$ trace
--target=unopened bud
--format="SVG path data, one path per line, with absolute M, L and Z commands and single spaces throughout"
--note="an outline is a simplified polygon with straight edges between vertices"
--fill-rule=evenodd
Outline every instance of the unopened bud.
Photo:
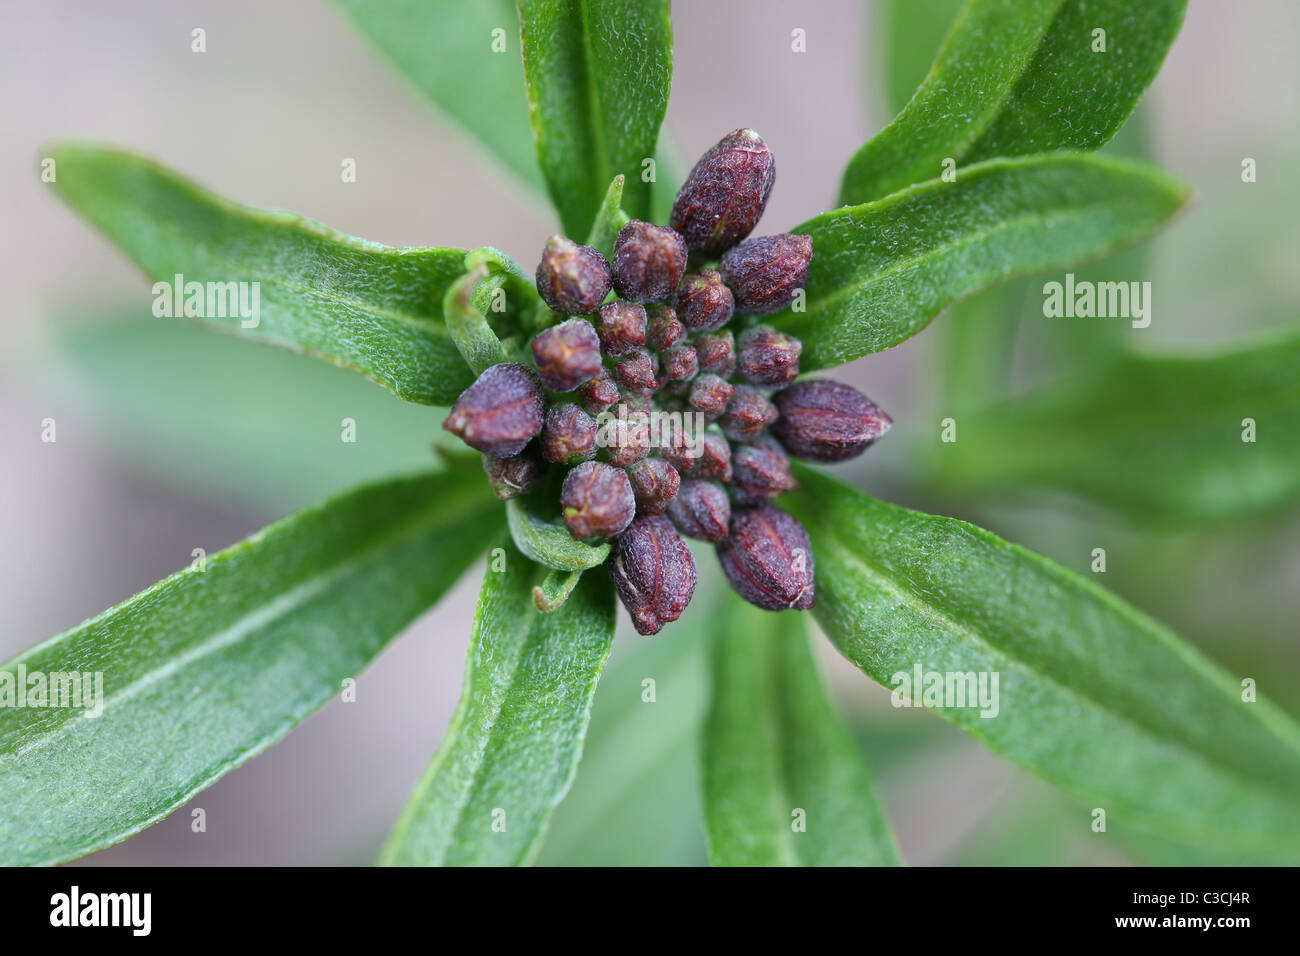
M 646 310 L 640 305 L 628 302 L 615 301 L 603 305 L 599 311 L 596 321 L 596 328 L 601 345 L 606 355 L 613 356 L 620 356 L 632 349 L 644 346 L 646 335 Z
M 751 603 L 768 610 L 809 609 L 814 605 L 815 595 L 813 555 L 808 535 L 799 522 L 789 514 L 771 505 L 738 509 L 732 512 L 729 537 L 717 546 L 718 560 L 734 590 Z
M 689 549 L 669 520 L 661 516 L 649 515 L 636 519 L 616 540 L 609 563 L 611 579 L 638 632 L 643 635 L 655 635 L 665 624 L 677 619 L 691 600 L 696 584 L 696 569 Z
M 613 251 L 613 282 L 615 290 L 620 297 L 631 302 L 644 303 L 663 300 L 674 292 L 686 268 L 688 253 L 686 243 L 682 236 L 672 229 L 637 220 L 631 220 L 618 232 Z
M 594 378 L 578 387 L 575 393 L 586 410 L 592 414 L 598 414 L 616 403 L 620 400 L 620 392 L 608 369 L 602 368 L 601 372 Z
M 617 467 L 627 467 L 646 458 L 651 450 L 651 438 L 649 428 L 648 408 L 643 409 L 625 402 L 621 410 L 623 414 L 609 423 L 610 437 L 606 447 L 609 463 Z
M 759 135 L 751 129 L 740 129 L 728 134 L 704 154 L 691 171 L 675 200 L 670 219 L 671 226 L 683 235 L 691 251 L 714 257 L 746 237 L 759 221 L 774 183 L 775 169 L 772 154 Z
M 704 436 L 697 456 L 691 457 L 686 450 L 675 444 L 672 448 L 666 450 L 667 455 L 683 476 L 698 479 L 716 479 L 727 483 L 732 479 L 731 447 L 722 435 L 709 431 Z
M 725 281 L 733 293 L 737 312 L 758 315 L 773 313 L 789 306 L 800 290 L 806 288 L 810 263 L 813 253 L 813 241 L 810 235 L 782 234 L 749 239 L 735 246 L 722 256 L 718 268 Z
M 738 341 L 738 365 L 741 375 L 751 383 L 771 387 L 783 386 L 794 380 L 799 375 L 799 360 L 802 349 L 802 343 L 796 338 L 767 326 L 755 326 L 742 333 Z
M 614 375 L 619 384 L 627 391 L 648 395 L 656 390 L 660 383 L 658 361 L 656 357 L 641 347 L 630 351 L 614 365 Z
M 595 330 L 586 319 L 575 318 L 546 329 L 535 336 L 531 343 L 532 353 L 543 383 L 553 391 L 567 392 L 596 377 L 602 369 L 600 342 Z
M 692 384 L 688 404 L 694 409 L 704 414 L 709 421 L 722 413 L 735 390 L 734 386 L 715 374 L 707 373 L 696 376 Z
M 779 444 L 769 436 L 763 434 L 755 443 L 739 445 L 733 452 L 731 490 L 739 504 L 749 506 L 766 504 L 779 495 L 797 487 L 789 459 Z
M 571 469 L 566 476 L 561 489 L 564 522 L 574 539 L 583 540 L 592 537 L 611 537 L 623 531 L 634 517 L 636 505 L 630 481 L 625 471 L 611 465 L 594 461 L 587 461 Z
M 738 385 L 718 422 L 724 433 L 733 439 L 740 441 L 750 441 L 754 439 L 777 420 L 779 414 L 776 406 L 757 389 L 747 385 Z
M 891 427 L 892 419 L 871 400 L 850 386 L 829 379 L 817 379 L 795 384 L 775 395 L 773 399 L 780 411 L 780 417 L 771 430 L 790 453 L 806 459 L 827 462 L 841 461 L 861 454 Z
M 695 348 L 689 343 L 684 342 L 676 344 L 661 354 L 663 377 L 666 382 L 686 382 L 695 377 L 698 371 L 698 360 Z
M 504 458 L 484 453 L 483 458 L 483 466 L 495 495 L 503 500 L 519 496 L 536 485 L 542 474 L 542 467 L 533 454 L 526 450 L 515 456 Z
M 709 481 L 697 480 L 685 480 L 681 484 L 676 495 L 668 505 L 667 514 L 681 533 L 695 539 L 716 542 L 725 539 L 729 532 L 731 510 L 728 495 L 720 485 Z
M 543 456 L 547 461 L 570 465 L 591 459 L 596 454 L 597 423 L 575 403 L 561 403 L 548 408 L 545 424 L 540 440 L 540 448 Z
M 730 378 L 736 371 L 737 363 L 734 337 L 730 329 L 697 336 L 694 340 L 701 371 L 713 373 L 724 379 Z
M 596 311 L 609 293 L 612 280 L 607 260 L 600 252 L 593 248 L 579 245 L 564 237 L 556 235 L 548 240 L 536 272 L 536 287 L 543 301 L 554 311 L 566 315 L 586 315 Z
M 734 311 L 734 300 L 731 292 L 723 282 L 719 273 L 712 269 L 704 269 L 687 275 L 683 280 L 676 294 L 675 305 L 678 317 L 687 329 L 695 332 L 716 330 L 730 320 Z
M 542 389 L 534 371 L 521 363 L 501 363 L 488 368 L 461 394 L 443 422 L 443 428 L 457 435 L 474 449 L 503 458 L 517 455 L 542 428 L 544 416 L 544 398 Z
M 627 469 L 637 506 L 637 515 L 658 515 L 663 513 L 678 491 L 681 480 L 679 474 L 673 466 L 661 458 L 647 458 L 632 465 Z
M 658 303 L 646 307 L 648 319 L 646 338 L 646 343 L 650 348 L 663 351 L 678 343 L 685 335 L 685 327 L 678 318 L 674 306 Z

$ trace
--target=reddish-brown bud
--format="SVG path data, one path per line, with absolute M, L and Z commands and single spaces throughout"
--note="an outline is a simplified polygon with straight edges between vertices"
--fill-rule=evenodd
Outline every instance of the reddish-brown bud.
M 646 306 L 648 321 L 646 336 L 646 343 L 650 348 L 663 351 L 678 343 L 685 335 L 685 327 L 678 318 L 675 309 L 670 305 L 660 303 Z
M 561 403 L 548 408 L 545 424 L 540 440 L 540 448 L 543 456 L 547 461 L 569 465 L 592 459 L 596 454 L 597 423 L 575 403 Z
M 672 347 L 661 354 L 663 377 L 666 382 L 685 382 L 695 377 L 698 371 L 698 360 L 695 348 L 691 344 L 683 342 Z
M 696 569 L 689 549 L 669 520 L 661 516 L 649 515 L 636 519 L 616 540 L 609 563 L 611 579 L 638 632 L 643 635 L 655 635 L 665 624 L 677 619 L 691 600 L 696 584 Z
M 601 426 L 604 432 L 601 440 L 605 445 L 609 462 L 616 467 L 626 467 L 646 458 L 651 450 L 647 400 L 645 409 L 626 401 L 619 409 L 611 409 Z
M 600 373 L 594 378 L 578 387 L 576 394 L 584 408 L 591 414 L 598 414 L 616 403 L 620 400 L 620 392 L 608 369 L 602 368 Z
M 503 458 L 488 454 L 483 454 L 483 466 L 495 495 L 500 499 L 509 499 L 524 493 L 536 485 L 542 474 L 542 467 L 533 454 L 526 450 L 515 456 Z
M 737 367 L 734 337 L 730 329 L 697 336 L 694 341 L 698 356 L 701 371 L 713 373 L 724 379 L 730 378 L 735 372 Z
M 461 394 L 443 422 L 443 428 L 457 435 L 474 449 L 503 458 L 513 457 L 542 429 L 544 413 L 544 395 L 534 371 L 521 363 L 501 363 L 488 368 Z
M 771 505 L 738 509 L 732 512 L 729 537 L 717 546 L 718 559 L 733 589 L 751 603 L 768 610 L 809 609 L 814 605 L 815 595 L 813 554 L 807 534 L 798 521 L 787 513 Z
M 703 155 L 693 168 L 675 200 L 670 219 L 671 226 L 683 235 L 690 250 L 713 258 L 747 236 L 759 221 L 774 183 L 775 169 L 772 154 L 759 135 L 751 129 L 741 129 L 729 133 Z
M 738 365 L 741 375 L 751 383 L 771 387 L 780 387 L 794 380 L 799 375 L 799 360 L 803 346 L 798 339 L 767 326 L 756 326 L 743 332 L 738 341 Z
M 686 268 L 688 253 L 686 243 L 682 236 L 672 229 L 637 220 L 631 220 L 618 232 L 613 251 L 613 284 L 618 295 L 631 302 L 644 303 L 665 299 L 674 292 Z
M 750 441 L 754 439 L 778 419 L 778 409 L 757 389 L 751 386 L 739 385 L 735 389 L 726 409 L 718 422 L 725 434 L 738 441 Z
M 647 458 L 632 465 L 627 469 L 636 501 L 638 515 L 658 515 L 663 513 L 678 491 L 681 479 L 675 468 L 665 460 L 658 458 Z
M 543 383 L 554 391 L 567 392 L 596 377 L 602 369 L 599 337 L 591 323 L 584 319 L 575 318 L 546 329 L 535 336 L 531 343 L 531 349 Z
M 620 356 L 632 349 L 644 346 L 646 335 L 646 310 L 640 305 L 628 302 L 615 301 L 602 305 L 596 320 L 596 328 L 604 353 L 610 356 Z
M 705 373 L 696 377 L 692 384 L 688 404 L 694 409 L 703 413 L 710 420 L 721 414 L 726 407 L 735 390 L 734 386 L 715 374 Z
M 668 505 L 667 514 L 681 533 L 695 539 L 716 542 L 725 539 L 729 532 L 731 508 L 729 499 L 724 489 L 714 482 L 699 480 L 687 480 L 682 482 L 677 494 Z
M 673 462 L 684 476 L 699 479 L 717 479 L 728 483 L 732 478 L 731 447 L 722 435 L 709 431 L 704 435 L 701 452 L 697 457 L 689 457 L 683 452 L 679 462 Z M 679 450 L 674 447 L 671 451 L 675 453 Z
M 654 392 L 659 385 L 659 367 L 657 358 L 641 347 L 630 351 L 614 365 L 614 375 L 619 384 L 626 390 L 644 395 Z
M 780 417 L 772 431 L 790 453 L 806 459 L 827 462 L 841 461 L 860 454 L 891 428 L 892 419 L 871 400 L 850 386 L 829 379 L 818 379 L 795 384 L 775 395 L 773 399 L 780 411 Z
M 773 313 L 789 306 L 800 290 L 806 288 L 810 263 L 813 253 L 813 241 L 810 235 L 781 234 L 750 239 L 737 245 L 722 256 L 718 268 L 724 280 L 733 293 L 737 311 L 748 314 L 763 315 Z
M 622 469 L 601 462 L 587 461 L 571 469 L 566 476 L 561 489 L 561 502 L 563 506 L 563 520 L 571 535 L 577 540 L 598 536 L 611 537 L 618 534 L 626 528 L 635 515 L 636 504 L 630 480 Z
M 749 506 L 766 504 L 779 495 L 797 487 L 789 459 L 779 444 L 769 436 L 763 434 L 755 443 L 739 445 L 733 452 L 731 490 L 739 504 Z
M 556 235 L 548 240 L 536 272 L 536 286 L 543 301 L 554 311 L 566 315 L 586 315 L 596 311 L 609 293 L 612 280 L 607 260 L 600 252 L 593 248 L 579 245 L 564 237 Z
M 711 268 L 686 275 L 677 291 L 675 304 L 678 317 L 685 327 L 695 332 L 716 330 L 730 320 L 734 311 L 734 300 L 731 292 L 723 282 L 719 273 Z

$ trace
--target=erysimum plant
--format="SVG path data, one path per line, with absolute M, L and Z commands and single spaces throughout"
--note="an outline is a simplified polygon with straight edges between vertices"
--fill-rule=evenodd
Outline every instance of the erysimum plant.
M 149 160 L 100 145 L 64 144 L 52 150 L 60 195 L 130 256 L 180 306 L 188 284 L 259 284 L 258 314 L 203 315 L 212 327 L 357 370 L 405 402 L 450 409 L 442 425 L 475 451 L 444 451 L 425 473 L 342 491 L 35 647 L 5 666 L 11 694 L 24 674 L 104 673 L 103 715 L 39 706 L 0 709 L 0 858 L 13 865 L 63 862 L 130 837 L 278 739 L 322 704 L 482 557 L 486 565 L 459 707 L 380 857 L 388 864 L 519 864 L 536 858 L 552 812 L 573 783 L 622 598 L 638 630 L 661 642 L 709 641 L 711 704 L 703 720 L 701 787 L 710 857 L 717 864 L 893 864 L 900 861 L 867 769 L 822 687 L 805 634 L 810 612 L 835 647 L 868 677 L 892 687 L 899 672 L 999 675 L 997 714 L 985 715 L 917 685 L 910 694 L 998 753 L 1125 823 L 1185 844 L 1287 857 L 1300 853 L 1300 728 L 1170 631 L 1088 580 L 971 524 L 887 504 L 790 455 L 825 464 L 865 452 L 890 421 L 874 402 L 824 372 L 907 340 L 950 304 L 1003 280 L 1107 253 L 1158 230 L 1188 199 L 1184 185 L 1147 162 L 1096 155 L 1123 126 L 1179 29 L 1183 0 L 968 0 L 957 13 L 933 66 L 896 118 L 848 161 L 836 206 L 778 234 L 752 236 L 774 181 L 775 160 L 758 134 L 719 116 L 719 136 L 677 191 L 659 188 L 655 157 L 670 86 L 672 37 L 667 0 L 529 0 L 483 3 L 338 0 L 349 18 L 424 92 L 524 181 L 547 189 L 561 226 L 527 270 L 496 249 L 390 248 L 219 198 Z M 1031 438 L 1059 420 L 1105 451 L 1097 392 L 1165 373 L 1160 361 L 1126 356 L 1086 371 L 1087 383 L 1007 411 L 1010 427 Z M 699 418 L 707 428 L 654 443 L 634 424 L 599 435 L 612 409 Z M 1246 388 L 1287 366 L 1252 355 L 1182 371 Z M 991 473 L 961 452 L 949 477 L 1004 482 L 1054 475 L 1044 456 Z M 1142 487 L 1106 476 L 1083 461 L 1059 466 L 1085 492 Z M 734 593 L 714 587 L 681 534 L 712 543 Z M 1295 491 L 1260 481 L 1245 508 Z M 977 425 L 989 442 L 1010 441 L 989 409 Z M 1186 451 L 1188 468 L 1206 460 L 1204 431 Z M 1161 503 L 1173 512 L 1198 500 L 1191 491 Z

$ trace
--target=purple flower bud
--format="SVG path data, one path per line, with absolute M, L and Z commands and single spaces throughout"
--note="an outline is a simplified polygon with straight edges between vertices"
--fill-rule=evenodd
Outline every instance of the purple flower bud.
M 725 434 L 736 441 L 750 441 L 754 439 L 778 419 L 778 409 L 756 388 L 746 385 L 738 385 L 735 390 L 723 414 L 719 420 L 719 424 Z
M 789 459 L 779 444 L 769 436 L 763 435 L 754 443 L 741 445 L 733 451 L 731 491 L 739 504 L 750 506 L 766 504 L 779 495 L 797 487 Z
M 780 418 L 773 427 L 772 431 L 790 453 L 806 459 L 827 462 L 841 461 L 860 454 L 891 428 L 892 419 L 867 397 L 850 386 L 828 379 L 818 379 L 795 384 L 775 395 L 774 400 L 780 411 Z
M 602 254 L 593 248 L 579 245 L 557 234 L 548 240 L 536 272 L 536 286 L 543 301 L 554 311 L 566 315 L 586 315 L 596 311 L 609 293 L 612 281 L 607 260 Z
M 661 516 L 638 517 L 616 540 L 609 564 L 611 579 L 638 632 L 643 635 L 655 635 L 665 624 L 677 619 L 691 600 L 696 584 L 696 569 L 689 549 L 669 520 Z
M 549 462 L 571 465 L 591 459 L 596 454 L 597 423 L 575 403 L 561 403 L 548 408 L 540 443 L 542 455 Z
M 586 410 L 592 414 L 598 414 L 616 403 L 620 400 L 620 392 L 610 373 L 607 369 L 602 368 L 600 373 L 594 378 L 578 387 L 575 393 Z
M 596 328 L 604 353 L 610 356 L 620 356 L 632 349 L 645 345 L 646 329 L 646 310 L 640 305 L 627 302 L 613 301 L 602 306 L 596 320 Z
M 669 348 L 681 340 L 685 335 L 685 327 L 677 317 L 676 310 L 670 305 L 660 303 L 647 306 L 648 323 L 646 335 L 646 343 L 650 348 L 661 351 Z
M 565 477 L 561 491 L 561 502 L 563 506 L 563 520 L 571 535 L 578 541 L 597 536 L 611 537 L 620 533 L 632 520 L 635 514 L 636 504 L 628 474 L 620 468 L 596 461 L 587 461 L 571 469 Z
M 676 295 L 676 311 L 681 322 L 692 331 L 714 331 L 727 323 L 734 313 L 734 300 L 731 292 L 723 282 L 719 273 L 712 269 L 705 269 L 687 275 L 682 281 Z
M 687 480 L 682 482 L 676 495 L 668 505 L 667 514 L 681 533 L 695 539 L 717 542 L 726 538 L 729 532 L 731 508 L 729 498 L 721 486 L 713 482 L 700 480 Z
M 527 450 L 515 456 L 503 458 L 484 453 L 483 458 L 483 466 L 495 495 L 503 500 L 515 497 L 526 492 L 536 485 L 542 474 L 542 467 L 533 454 Z
M 501 363 L 488 368 L 458 398 L 443 423 L 443 428 L 457 435 L 474 449 L 503 458 L 517 455 L 542 428 L 544 412 L 544 396 L 536 374 L 525 365 L 517 363 Z
M 736 388 L 716 374 L 704 373 L 695 378 L 692 384 L 688 404 L 694 409 L 703 413 L 710 420 L 721 414 L 726 407 Z
M 686 268 L 688 253 L 686 243 L 682 236 L 672 229 L 637 220 L 630 220 L 620 231 L 615 241 L 613 253 L 613 284 L 619 296 L 631 302 L 642 303 L 658 301 L 666 298 L 674 292 Z
M 750 129 L 740 129 L 727 134 L 697 162 L 675 200 L 670 219 L 671 226 L 683 235 L 691 251 L 714 257 L 746 237 L 759 221 L 774 183 L 775 169 L 771 152 L 758 134 Z
M 575 317 L 538 333 L 531 342 L 532 352 L 543 383 L 554 391 L 567 392 L 596 377 L 603 370 L 599 339 L 591 322 Z
M 625 402 L 618 411 L 622 414 L 607 419 L 606 434 L 602 437 L 610 464 L 619 467 L 626 467 L 646 458 L 651 450 L 651 440 L 649 432 L 648 407 L 644 409 Z
M 732 512 L 729 537 L 717 546 L 717 554 L 722 568 L 734 590 L 751 603 L 768 610 L 809 609 L 814 605 L 815 595 L 813 554 L 807 533 L 794 517 L 771 505 L 738 509 Z
M 734 338 L 730 329 L 697 336 L 694 341 L 698 356 L 701 371 L 713 373 L 724 379 L 730 378 L 736 371 L 737 364 Z
M 794 380 L 799 374 L 799 359 L 803 346 L 798 339 L 767 326 L 756 326 L 742 333 L 738 342 L 738 365 L 741 375 L 753 384 L 774 387 L 783 386 Z
M 627 391 L 648 395 L 654 392 L 660 384 L 658 359 L 641 347 L 630 351 L 614 365 L 614 375 L 619 384 Z
M 733 293 L 737 311 L 748 314 L 763 315 L 773 313 L 789 306 L 800 290 L 806 288 L 810 263 L 813 253 L 813 241 L 810 235 L 781 234 L 750 239 L 735 246 L 722 256 L 718 268 L 724 280 Z
M 658 515 L 663 513 L 677 493 L 680 483 L 680 476 L 674 467 L 665 460 L 658 458 L 647 458 L 632 465 L 627 469 L 636 501 L 638 515 Z
M 695 448 L 683 440 L 675 441 L 670 447 L 663 449 L 662 455 L 674 465 L 682 476 L 697 479 L 717 479 L 727 483 L 732 479 L 731 447 L 722 435 L 709 431 L 704 434 L 702 441 L 696 436 Z
M 695 348 L 689 343 L 683 342 L 673 346 L 661 354 L 661 360 L 664 378 L 668 382 L 685 382 L 695 377 L 698 371 L 698 361 Z

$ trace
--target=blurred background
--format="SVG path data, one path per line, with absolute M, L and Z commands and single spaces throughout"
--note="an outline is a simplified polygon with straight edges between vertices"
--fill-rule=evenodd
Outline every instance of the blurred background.
M 9 304 L 0 322 L 0 527 L 0 660 L 77 623 L 188 564 L 195 547 L 212 553 L 316 498 L 365 479 L 426 464 L 438 418 L 345 370 L 151 317 L 149 281 L 61 203 L 39 176 L 44 144 L 58 137 L 97 139 L 139 150 L 237 202 L 295 210 L 343 232 L 393 245 L 500 246 L 530 269 L 555 222 L 546 204 L 426 104 L 324 0 L 218 0 L 4 3 L 0 48 L 0 177 L 5 189 L 0 271 Z M 1222 344 L 1296 322 L 1300 288 L 1300 186 L 1291 171 L 1300 141 L 1300 62 L 1294 55 L 1300 8 L 1287 0 L 1192 2 L 1182 31 L 1149 94 L 1116 148 L 1147 154 L 1195 186 L 1196 202 L 1142 251 L 1142 271 L 1156 290 L 1152 327 L 1118 332 L 1143 349 Z M 1106 507 L 1043 491 L 989 498 L 931 486 L 923 463 L 946 413 L 944 319 L 900 347 L 840 370 L 893 414 L 891 438 L 842 474 L 884 499 L 973 520 L 1084 573 L 1099 542 L 1108 549 L 1106 585 L 1162 620 L 1294 713 L 1300 713 L 1300 522 L 1294 509 L 1187 528 L 1148 527 Z M 477 568 L 362 675 L 356 704 L 332 703 L 278 745 L 222 779 L 190 804 L 207 810 L 207 833 L 193 834 L 185 808 L 124 844 L 88 858 L 90 864 L 330 864 L 369 863 L 438 741 L 456 702 L 479 577 Z M 729 130 L 752 125 L 771 144 L 780 170 L 763 226 L 784 230 L 832 206 L 846 159 L 893 115 L 903 77 L 889 81 L 887 26 L 874 5 L 856 0 L 712 0 L 675 4 L 676 65 L 665 135 L 688 162 Z M 873 768 L 908 863 L 1097 863 L 1204 861 L 1179 848 L 1131 834 L 1098 841 L 1083 807 L 991 755 L 931 714 L 889 706 L 889 695 L 817 642 L 825 670 Z M 705 706 L 703 661 L 685 628 L 648 641 L 625 629 L 600 692 L 579 783 L 556 817 L 542 863 L 704 863 L 705 853 L 695 789 L 695 723 Z M 1005 385 L 1012 390 L 1061 375 L 1079 344 L 1031 316 L 1015 328 Z M 635 707 L 643 674 L 668 675 L 679 703 L 650 715 Z M 356 418 L 358 442 L 338 441 L 340 418 Z M 1242 157 L 1257 160 L 1258 183 L 1241 183 Z M 357 182 L 341 182 L 340 162 L 356 159 Z M 806 30 L 807 53 L 791 52 L 792 29 Z M 190 52 L 194 28 L 206 30 L 207 52 Z M 56 420 L 57 442 L 41 441 L 44 419 Z

